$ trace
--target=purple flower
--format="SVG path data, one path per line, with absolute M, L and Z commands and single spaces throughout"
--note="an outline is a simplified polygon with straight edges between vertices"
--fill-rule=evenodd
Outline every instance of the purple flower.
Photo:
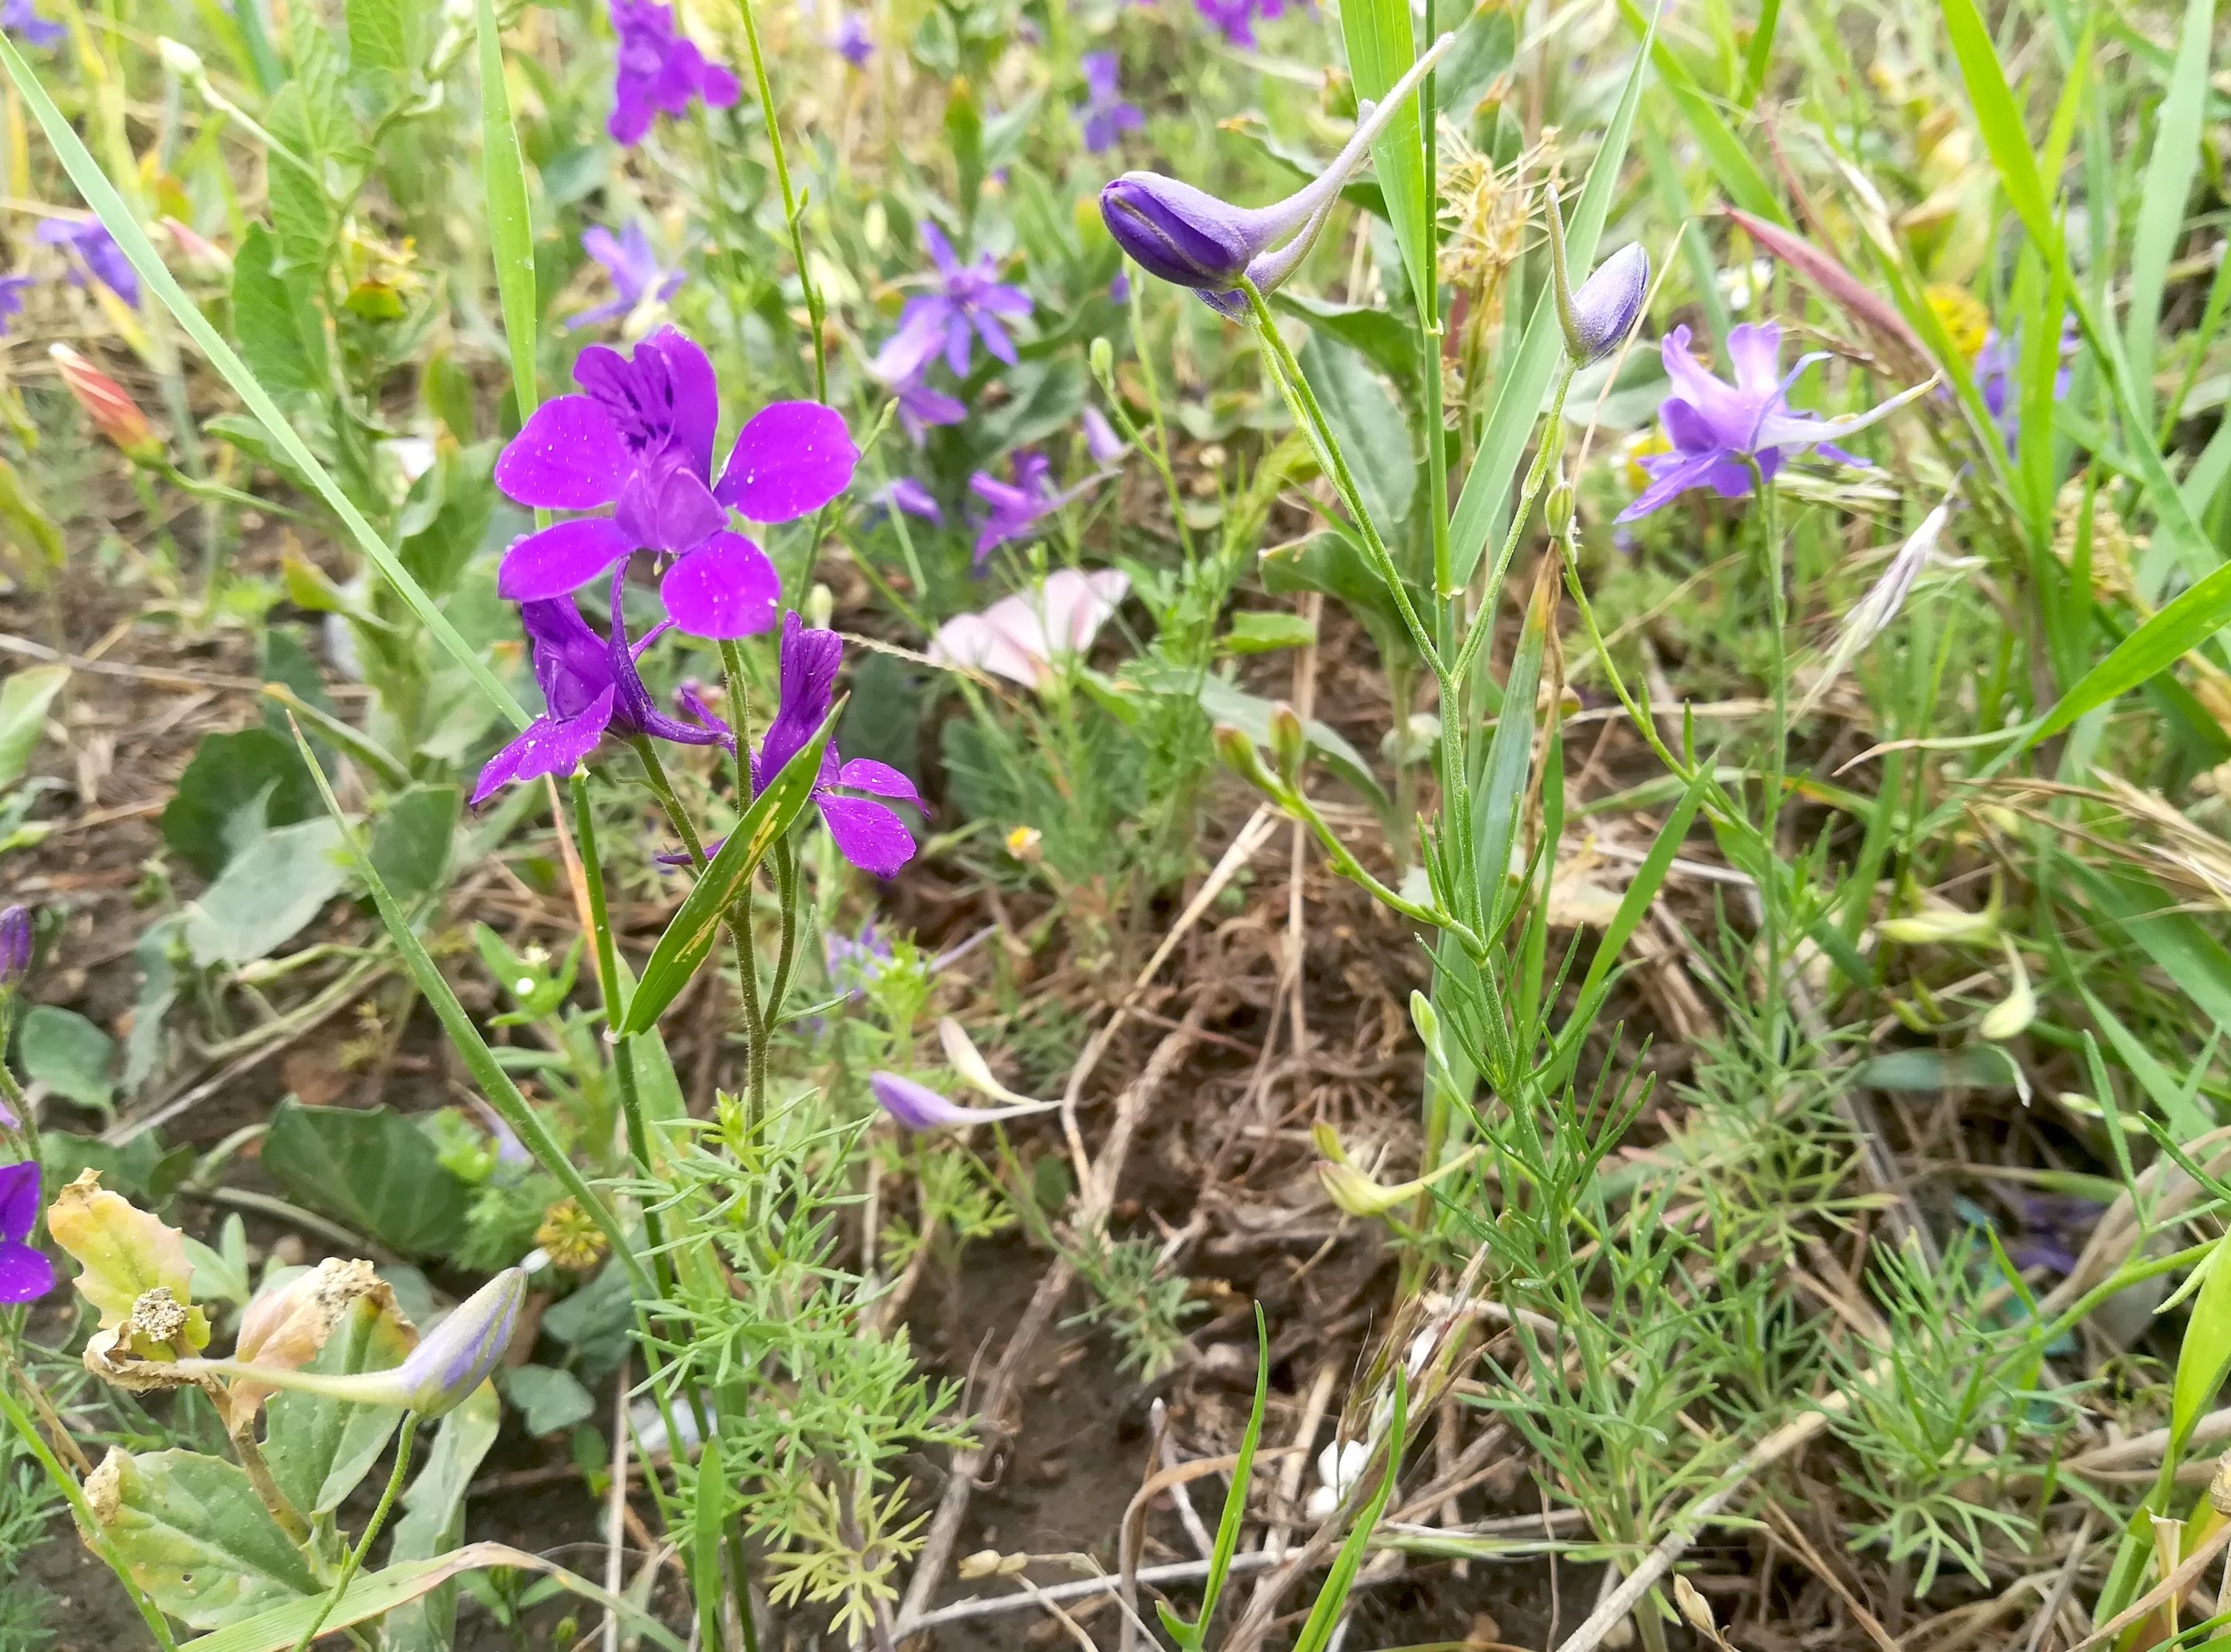
M 624 147 L 638 144 L 659 113 L 680 115 L 696 97 L 711 107 L 726 107 L 736 103 L 740 89 L 735 75 L 723 66 L 708 60 L 695 43 L 678 33 L 671 7 L 656 0 L 613 0 L 611 15 L 618 40 L 614 109 L 606 124 L 610 137 Z
M 36 278 L 26 274 L 0 275 L 0 336 L 5 336 L 7 322 L 21 313 L 23 302 L 23 294 L 36 283 Z
M 852 864 L 881 878 L 891 878 L 916 852 L 914 841 L 897 815 L 877 797 L 923 807 L 913 783 L 896 768 L 865 758 L 843 763 L 832 741 L 824 750 L 812 797 L 839 852 Z M 779 700 L 777 713 L 752 764 L 754 793 L 763 790 L 793 756 L 809 745 L 829 713 L 843 650 L 842 639 L 833 631 L 805 629 L 796 611 L 786 614 L 779 655 Z M 850 797 L 847 792 L 865 792 L 868 797 Z
M 1283 16 L 1284 0 L 1195 0 L 1196 7 L 1202 17 L 1221 34 L 1229 44 L 1251 48 L 1256 44 L 1253 26 L 1257 15 L 1267 19 Z
M 2020 410 L 2014 374 L 2020 359 L 2019 331 L 2010 342 L 1993 328 L 1971 364 L 1974 379 L 1989 415 L 1999 426 L 2010 451 L 2017 446 L 2020 429 Z M 2066 397 L 2071 379 L 2067 361 L 2079 343 L 2080 334 L 2074 317 L 2064 319 L 2060 342 L 2061 364 L 2054 375 L 2053 393 L 2056 401 Z
M 980 573 L 993 550 L 1012 540 L 1031 537 L 1042 519 L 1083 493 L 1103 478 L 1096 474 L 1070 489 L 1055 494 L 1048 486 L 1049 461 L 1037 452 L 1020 448 L 1011 458 L 1013 483 L 1002 482 L 987 472 L 979 471 L 971 475 L 969 488 L 991 507 L 981 521 L 973 552 L 974 570 Z
M 574 317 L 564 326 L 569 331 L 630 315 L 648 294 L 663 303 L 682 283 L 682 274 L 661 268 L 641 222 L 632 220 L 617 239 L 602 225 L 593 225 L 583 233 L 580 242 L 585 252 L 608 272 L 617 297 Z
M 32 958 L 34 938 L 34 921 L 29 907 L 15 903 L 0 912 L 0 993 L 18 984 L 28 972 Z
M 889 1117 L 904 1129 L 916 1132 L 951 1126 L 964 1126 L 1002 1120 L 1049 1110 L 1061 1105 L 1057 1101 L 1028 1101 L 985 1108 L 968 1107 L 956 1103 L 920 1082 L 890 1072 L 877 1070 L 870 1074 L 870 1092 Z
M 36 1163 L 28 1161 L 0 1166 L 0 1303 L 25 1303 L 39 1300 L 53 1288 L 55 1281 L 51 1259 L 29 1242 L 40 1210 L 40 1169 Z
M 2042 1265 L 2064 1276 L 2073 1273 L 2082 1249 L 2105 1207 L 2095 1202 L 2066 1193 L 2023 1194 L 2017 1201 L 2024 1236 L 2009 1249 L 2009 1259 L 2022 1271 Z
M 1151 274 L 1172 283 L 1196 290 L 1219 312 L 1237 319 L 1247 307 L 1235 290 L 1243 274 L 1266 294 L 1290 276 L 1328 221 L 1344 186 L 1368 158 L 1372 143 L 1454 40 L 1445 33 L 1418 59 L 1381 102 L 1362 113 L 1348 141 L 1317 179 L 1281 201 L 1263 208 L 1238 208 L 1181 180 L 1141 170 L 1126 172 L 1103 187 L 1100 198 L 1103 218 L 1118 245 Z
M 870 504 L 883 511 L 898 510 L 941 527 L 944 521 L 943 512 L 936 499 L 922 483 L 912 477 L 900 477 L 870 496 Z
M 875 983 L 893 959 L 892 947 L 879 934 L 876 922 L 871 917 L 862 928 L 857 939 L 832 932 L 824 934 L 824 945 L 825 969 L 832 983 L 848 986 L 847 997 L 860 996 L 863 988 Z
M 889 386 L 896 400 L 898 423 L 917 448 L 925 443 L 928 428 L 959 423 L 967 416 L 967 409 L 957 398 L 930 388 L 922 376 L 927 370 L 927 363 L 909 378 Z
M 980 337 L 993 357 L 1011 366 L 1018 361 L 1015 348 L 999 317 L 1029 315 L 1032 302 L 1022 289 L 998 282 L 996 261 L 986 253 L 969 265 L 961 265 L 942 230 L 925 219 L 918 228 L 936 270 L 935 290 L 909 299 L 902 313 L 898 330 L 876 355 L 870 370 L 880 381 L 896 389 L 916 378 L 941 352 L 955 378 L 966 378 L 972 365 L 973 339 Z
M 0 29 L 21 36 L 28 44 L 42 48 L 52 48 L 66 37 L 67 30 L 64 25 L 39 17 L 30 0 L 5 0 L 0 6 Z
M 1119 60 L 1113 52 L 1086 53 L 1080 61 L 1088 89 L 1088 100 L 1073 111 L 1082 127 L 1086 149 L 1096 155 L 1118 144 L 1122 132 L 1140 129 L 1144 119 L 1138 107 L 1121 99 L 1119 88 Z
M 1661 356 L 1674 391 L 1660 406 L 1660 418 L 1674 451 L 1639 459 L 1654 480 L 1615 519 L 1622 524 L 1652 513 L 1687 490 L 1708 487 L 1728 500 L 1747 496 L 1752 488 L 1751 461 L 1761 476 L 1771 480 L 1782 465 L 1784 450 L 1815 447 L 1840 463 L 1862 466 L 1867 463 L 1832 443 L 1863 429 L 1930 389 L 1930 384 L 1914 387 L 1866 411 L 1831 420 L 1789 410 L 1785 395 L 1798 376 L 1827 352 L 1807 353 L 1783 377 L 1778 367 L 1781 327 L 1767 323 L 1738 325 L 1730 333 L 1727 348 L 1736 376 L 1731 385 L 1710 374 L 1689 351 L 1690 328 L 1678 326 L 1662 339 Z
M 1127 304 L 1130 294 L 1130 281 L 1127 271 L 1119 269 L 1108 286 L 1108 295 L 1111 301 L 1119 305 Z
M 139 307 L 140 290 L 138 275 L 116 242 L 97 219 L 75 220 L 57 218 L 42 221 L 33 233 L 41 243 L 64 248 L 74 255 L 70 274 L 71 284 L 82 287 L 87 270 L 132 308 Z
M 1109 465 L 1121 459 L 1128 450 L 1128 447 L 1116 432 L 1105 416 L 1096 408 L 1089 405 L 1083 410 L 1081 417 L 1088 454 L 1097 464 Z
M 592 752 L 607 730 L 626 738 L 647 735 L 685 745 L 735 745 L 728 729 L 716 722 L 704 727 L 682 722 L 661 712 L 637 670 L 636 661 L 670 622 L 663 622 L 630 649 L 622 617 L 626 571 L 624 563 L 614 571 L 611 586 L 610 637 L 598 637 L 568 596 L 522 602 L 520 616 L 532 644 L 534 670 L 545 698 L 546 710 L 483 769 L 470 801 L 475 809 L 505 784 L 546 775 L 566 776 Z
M 637 345 L 630 358 L 600 345 L 582 352 L 574 371 L 585 392 L 543 403 L 496 461 L 495 481 L 508 496 L 527 507 L 585 511 L 613 506 L 611 516 L 581 516 L 522 537 L 507 551 L 499 568 L 499 594 L 520 602 L 560 597 L 640 547 L 680 556 L 661 585 L 669 614 L 686 630 L 709 638 L 734 638 L 770 629 L 779 598 L 779 577 L 755 543 L 726 529 L 729 508 L 757 522 L 786 522 L 819 508 L 848 487 L 859 456 L 838 414 L 820 403 L 803 401 L 771 403 L 744 425 L 717 482 L 708 486 L 719 397 L 711 364 L 700 347 L 670 326 Z
M 874 52 L 875 47 L 865 15 L 857 11 L 846 11 L 831 43 L 833 49 L 856 69 L 864 69 Z

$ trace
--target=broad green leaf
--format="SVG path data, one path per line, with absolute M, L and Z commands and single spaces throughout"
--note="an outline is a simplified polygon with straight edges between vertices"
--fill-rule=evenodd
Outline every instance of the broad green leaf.
M 1491 539 L 1508 527 L 1511 484 L 1547 401 L 1565 346 L 1552 295 L 1544 281 L 1537 296 L 1520 346 L 1505 368 L 1480 446 L 1465 481 L 1449 529 L 1453 585 L 1459 590 L 1471 580 Z M 1634 61 L 1567 229 L 1568 255 L 1575 281 L 1591 265 L 1614 196 L 1656 36 L 1656 13 Z
M 276 403 L 172 277 L 125 199 L 109 180 L 12 40 L 0 33 L 0 61 L 87 205 L 94 211 L 147 287 L 248 407 L 269 439 L 346 528 L 356 547 L 385 577 L 443 649 L 452 656 L 516 728 L 529 721 L 525 711 L 396 559 L 382 538 L 317 459 Z M 295 169 L 278 165 L 268 174 L 275 180 Z M 6 782 L 6 765 L 0 762 L 0 784 Z
M 2070 688 L 2031 732 L 2026 744 L 2032 745 L 2057 733 L 2089 712 L 2107 704 L 2163 671 L 2231 622 L 2231 565 L 2224 565 L 2202 578 L 2144 622 Z
M 425 1461 L 402 1496 L 404 1512 L 397 1519 L 389 1551 L 390 1567 L 430 1559 L 462 1539 L 466 1494 L 471 1478 L 498 1436 L 502 1410 L 492 1384 L 485 1384 L 443 1417 Z M 456 1589 L 446 1578 L 437 1587 L 391 1611 L 383 1625 L 389 1652 L 449 1652 L 455 1637 Z
M 1369 631 L 1381 661 L 1414 659 L 1415 649 L 1390 592 L 1347 529 L 1339 527 L 1322 530 L 1297 543 L 1264 551 L 1258 563 L 1265 590 L 1282 596 L 1313 590 L 1336 599 Z M 1413 603 L 1422 611 L 1427 599 L 1413 586 L 1411 594 Z
M 47 711 L 70 673 L 65 665 L 32 667 L 16 672 L 0 684 L 0 789 L 6 789 L 22 778 L 42 733 Z
M 80 1264 L 76 1289 L 98 1312 L 102 1330 L 123 1326 L 139 1299 L 152 1289 L 165 1288 L 179 1304 L 191 1304 L 191 1265 L 184 1251 L 182 1234 L 113 1192 L 100 1187 L 96 1172 L 88 1171 L 59 1191 L 46 1214 L 49 1236 Z M 196 1347 L 205 1346 L 210 1331 L 199 1308 L 192 1308 L 185 1339 Z
M 2176 1463 L 2193 1429 L 2210 1405 L 2231 1366 L 2231 1236 L 2225 1236 L 2207 1258 L 2208 1274 L 2195 1298 L 2179 1352 L 2174 1382 L 2170 1443 L 2164 1460 L 2165 1468 Z
M 276 246 L 274 237 L 261 223 L 251 223 L 235 255 L 232 288 L 233 330 L 243 358 L 267 390 L 275 393 L 330 394 L 332 386 L 325 323 L 308 272 L 297 268 L 281 275 L 275 268 Z
M 320 813 L 315 791 L 302 771 L 289 739 L 262 726 L 204 736 L 161 816 L 162 834 L 169 849 L 204 877 L 217 878 L 239 847 L 259 839 L 267 829 L 305 821 Z
M 404 1116 L 384 1106 L 368 1109 L 306 1107 L 289 1098 L 276 1108 L 262 1147 L 261 1165 L 287 1189 L 291 1197 L 335 1216 L 407 1256 L 439 1256 L 454 1248 L 463 1236 L 468 1194 L 465 1184 L 443 1165 L 431 1139 Z
M 1228 631 L 1219 641 L 1219 648 L 1232 654 L 1253 654 L 1306 646 L 1316 639 L 1316 628 L 1307 618 L 1293 614 L 1259 610 L 1242 610 L 1232 614 Z
M 1384 541 L 1395 541 L 1416 498 L 1420 468 L 1401 406 L 1358 352 L 1314 330 L 1298 353 L 1299 363 L 1354 475 L 1364 506 Z
M 398 795 L 372 824 L 370 851 L 373 863 L 391 888 L 405 900 L 417 900 L 443 887 L 462 793 L 457 786 L 415 785 Z
M 339 831 L 327 820 L 306 820 L 264 832 L 241 849 L 216 881 L 184 910 L 186 941 L 197 963 L 239 965 L 270 955 L 307 926 L 346 887 L 346 871 L 335 855 L 340 842 Z
M 561 1369 L 530 1364 L 505 1371 L 501 1378 L 505 1396 L 521 1414 L 523 1426 L 531 1436 L 546 1436 L 565 1431 L 588 1419 L 594 1411 L 594 1400 L 574 1376 Z
M 322 1395 L 282 1389 L 267 1403 L 264 1452 L 275 1479 L 297 1508 L 307 1515 L 331 1513 L 355 1490 L 383 1452 L 403 1414 L 395 1407 L 346 1403 Z M 372 1294 L 352 1301 L 329 1331 L 325 1344 L 303 1369 L 320 1374 L 351 1375 L 389 1370 L 402 1364 L 417 1341 L 385 1299 Z
M 246 1614 L 288 1604 L 315 1592 L 317 1583 L 301 1554 L 259 1500 L 244 1470 L 230 1462 L 182 1449 L 134 1455 L 116 1448 L 86 1481 L 85 1493 L 97 1522 L 126 1565 L 134 1583 L 166 1614 L 197 1629 L 217 1627 Z
M 55 1005 L 36 1004 L 24 1016 L 18 1035 L 17 1050 L 25 1075 L 81 1106 L 106 1111 L 113 1105 L 116 1045 L 109 1035 L 83 1016 Z
M 1437 103 L 1440 114 L 1461 129 L 1470 125 L 1475 107 L 1497 78 L 1512 68 L 1517 43 L 1517 21 L 1509 7 L 1483 6 L 1476 10 L 1456 31 L 1456 39 L 1435 72 Z
M 630 1626 L 629 1633 L 650 1639 L 668 1652 L 687 1652 L 683 1642 L 637 1607 L 541 1557 L 494 1541 L 470 1545 L 430 1559 L 407 1562 L 355 1578 L 323 1626 L 332 1631 L 372 1619 L 464 1573 L 500 1567 L 541 1573 L 570 1593 L 620 1616 Z M 322 1597 L 267 1610 L 184 1644 L 179 1652 L 289 1652 L 318 1618 L 324 1603 Z
M 425 44 L 423 38 L 428 8 L 424 0 L 346 0 L 346 15 L 349 44 L 348 74 L 383 109 L 399 102 L 409 91 Z
M 760 861 L 809 804 L 821 761 L 842 707 L 833 708 L 812 739 L 795 755 L 754 799 L 697 880 L 661 936 L 643 969 L 641 982 L 629 1003 L 622 1033 L 631 1036 L 649 1031 L 713 950 L 730 907 L 745 895 Z
M 492 248 L 519 416 L 522 423 L 540 403 L 535 365 L 539 316 L 534 238 L 524 158 L 509 105 L 501 39 L 492 0 L 476 0 L 475 15 L 481 100 L 483 176 Z
M 1413 292 L 1437 277 L 1431 206 L 1418 104 L 1413 94 L 1373 142 L 1374 171 L 1383 193 Z M 1355 92 L 1359 100 L 1381 100 L 1417 59 L 1413 18 L 1408 0 L 1348 0 L 1338 10 Z

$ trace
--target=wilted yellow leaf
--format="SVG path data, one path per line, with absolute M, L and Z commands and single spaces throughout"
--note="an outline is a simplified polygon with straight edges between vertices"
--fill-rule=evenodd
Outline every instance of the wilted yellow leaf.
M 205 1314 L 191 1301 L 191 1266 L 185 1255 L 181 1233 L 99 1184 L 99 1172 L 89 1169 L 58 1193 L 47 1215 L 53 1240 L 81 1264 L 77 1289 L 98 1309 L 103 1331 L 125 1326 L 142 1297 L 157 1289 L 168 1289 L 171 1300 L 188 1312 L 171 1345 L 197 1352 L 206 1345 L 210 1334 Z M 153 1355 L 153 1348 L 134 1348 L 144 1357 Z

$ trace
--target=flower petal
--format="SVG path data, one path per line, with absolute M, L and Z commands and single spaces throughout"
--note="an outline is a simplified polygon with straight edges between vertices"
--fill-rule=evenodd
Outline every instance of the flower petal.
M 21 1242 L 28 1237 L 37 1218 L 40 1196 L 40 1168 L 36 1161 L 24 1161 L 0 1167 L 0 1238 Z
M 836 784 L 902 802 L 919 809 L 923 806 L 914 783 L 904 773 L 889 765 L 870 759 L 854 759 L 842 765 L 836 779 Z
M 1710 428 L 1718 445 L 1736 446 L 1747 437 L 1756 415 L 1756 398 L 1749 397 L 1709 373 L 1690 352 L 1691 330 L 1685 325 L 1673 329 L 1661 341 L 1661 358 L 1678 398 L 1689 405 Z
M 686 552 L 725 526 L 728 516 L 688 458 L 670 448 L 638 468 L 622 492 L 614 513 L 614 524 L 630 545 L 676 553 Z
M 514 501 L 533 508 L 586 510 L 613 503 L 631 469 L 631 458 L 609 415 L 587 396 L 568 395 L 542 403 L 497 459 L 493 475 L 499 488 Z
M 1715 468 L 1729 461 L 1726 453 L 1715 449 L 1695 456 L 1664 471 L 1614 519 L 1615 523 L 1626 523 L 1654 512 L 1683 493 L 1704 484 Z
M 55 1282 L 53 1263 L 42 1252 L 23 1242 L 0 1242 L 0 1303 L 24 1303 L 39 1300 L 53 1289 Z
M 971 667 L 1004 677 L 1029 688 L 1037 686 L 1042 671 L 1029 654 L 987 618 L 986 614 L 972 613 L 957 616 L 941 624 L 928 648 L 927 658 L 939 665 Z
M 611 518 L 590 517 L 569 520 L 517 539 L 504 553 L 498 570 L 498 594 L 507 601 L 523 602 L 562 597 L 598 576 L 634 546 Z
M 1827 442 L 1838 441 L 1871 425 L 1934 388 L 1938 380 L 1934 377 L 1863 412 L 1831 419 L 1770 411 L 1758 423 L 1758 446 L 1807 446 Z
M 893 877 L 915 854 L 915 842 L 896 814 L 883 803 L 819 793 L 815 799 L 832 840 L 844 858 L 857 867 L 883 879 Z
M 1736 387 L 1746 395 L 1758 396 L 1778 389 L 1782 377 L 1778 364 L 1782 328 L 1772 323 L 1738 325 L 1730 329 L 1726 344 Z
M 716 499 L 755 523 L 788 522 L 819 508 L 849 487 L 860 456 L 840 414 L 820 403 L 802 400 L 773 403 L 751 418 L 741 429 L 714 494 Z
M 720 640 L 763 634 L 774 626 L 781 593 L 780 578 L 764 552 L 752 541 L 730 531 L 717 532 L 681 558 L 663 578 L 660 591 L 669 613 L 683 630 L 698 636 Z
M 561 721 L 546 716 L 536 720 L 482 770 L 469 804 L 476 809 L 504 784 L 546 775 L 567 775 L 594 750 L 611 720 L 618 688 L 608 686 L 581 716 Z

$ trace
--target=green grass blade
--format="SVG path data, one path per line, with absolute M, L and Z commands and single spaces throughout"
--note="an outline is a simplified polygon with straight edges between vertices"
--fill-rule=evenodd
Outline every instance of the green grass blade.
M 721 1547 L 726 1517 L 726 1482 L 719 1438 L 715 1436 L 705 1439 L 696 1471 L 691 1522 L 691 1563 L 689 1571 L 699 1614 L 699 1647 L 722 1649 L 727 1644 L 721 1631 Z M 747 1602 L 740 1604 L 740 1610 L 751 1610 Z
M 1460 587 L 1470 581 L 1489 542 L 1506 523 L 1512 481 L 1536 425 L 1564 348 L 1552 294 L 1545 285 L 1538 294 L 1521 343 L 1505 371 L 1480 447 L 1465 479 L 1450 528 L 1453 582 Z M 1575 282 L 1591 265 L 1618 184 L 1641 93 L 1650 68 L 1657 25 L 1654 15 L 1567 229 L 1568 257 Z
M 1512 844 L 1528 781 L 1536 728 L 1534 713 L 1549 624 L 1560 589 L 1547 563 L 1536 586 L 1503 691 L 1503 712 L 1497 720 L 1472 808 L 1478 903 L 1477 910 L 1458 914 L 1481 932 L 1494 924 L 1501 895 L 1507 887 Z
M 2197 1293 L 2181 1345 L 2175 1376 L 2169 1445 L 2162 1463 L 2164 1481 L 2173 1476 L 2187 1441 L 2231 1370 L 2231 1236 L 2224 1237 L 2208 1259 L 2207 1277 Z
M 1368 1507 L 1359 1513 L 1335 1560 L 1329 1575 L 1295 1643 L 1294 1652 L 1323 1652 L 1341 1617 L 1372 1535 L 1394 1490 L 1406 1438 L 1408 1402 L 1406 1378 L 1399 1369 L 1395 1374 L 1393 1413 L 1384 1443 L 1386 1460 L 1379 1484 Z
M 316 458 L 269 396 L 171 276 L 117 189 L 64 117 L 12 41 L 0 35 L 0 64 L 28 105 L 72 182 L 140 277 L 264 428 L 277 448 L 308 477 L 365 556 L 450 655 L 517 727 L 529 720 L 516 700 L 459 634 Z
M 2159 110 L 2131 250 L 2124 336 L 2134 400 L 2150 427 L 2154 404 L 2152 384 L 2160 309 L 2168 265 L 2183 230 L 2186 202 L 2196 171 L 2208 74 L 2214 0 L 2188 0 L 2182 32 L 2168 91 Z
M 2231 564 L 2227 564 L 2192 585 L 2136 629 L 2069 690 L 2030 733 L 2025 744 L 2032 745 L 2060 732 L 2090 710 L 2105 705 L 2169 668 L 2189 651 L 2231 622 Z
M 1425 175 L 1421 127 L 1416 101 L 1412 98 L 1373 141 L 1374 169 L 1385 198 L 1413 295 L 1432 277 L 1431 199 Z M 1350 0 L 1340 8 L 1342 33 L 1356 95 L 1359 99 L 1381 100 L 1415 61 L 1417 54 L 1408 0 Z
M 1761 15 L 1747 56 L 1745 68 L 1736 100 L 1744 109 L 1751 106 L 1762 87 L 1771 61 L 1773 46 L 1777 31 L 1782 0 L 1763 0 Z
M 344 814 L 301 728 L 290 723 L 302 761 L 413 980 L 436 1016 L 484 1096 L 528 1151 L 595 1221 L 643 1297 L 656 1295 L 652 1282 L 607 1201 L 587 1183 L 540 1115 L 529 1106 L 495 1056 L 378 872 L 362 841 Z
M 534 238 L 524 160 L 509 104 L 500 34 L 491 0 L 476 0 L 484 171 L 492 248 L 520 420 L 523 424 L 540 402 L 535 365 L 538 322 Z
M 1756 163 L 1716 106 L 1712 99 L 1698 86 L 1669 42 L 1656 34 L 1652 20 L 1646 19 L 1633 0 L 1620 0 L 1621 13 L 1650 55 L 1660 81 L 1670 94 L 1722 186 L 1736 204 L 1757 216 L 1788 226 L 1789 218 Z

